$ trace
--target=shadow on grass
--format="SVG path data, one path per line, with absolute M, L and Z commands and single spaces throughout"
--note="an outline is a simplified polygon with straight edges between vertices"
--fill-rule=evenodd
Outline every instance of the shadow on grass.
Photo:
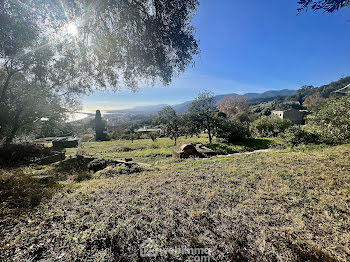
M 53 195 L 62 185 L 57 184 L 54 178 L 49 176 L 45 177 L 37 178 L 24 173 L 19 170 L 10 169 L 6 170 L 0 170 L 0 217 L 1 217 L 13 214 L 17 214 L 22 211 L 28 210 L 40 204 L 43 198 L 47 198 Z
M 249 152 L 257 150 L 266 149 L 270 148 L 274 143 L 273 140 L 264 138 L 259 138 L 261 139 L 248 139 L 244 141 L 240 141 L 232 143 L 219 143 L 207 144 L 206 146 L 213 150 L 218 154 L 224 155 L 228 154 L 244 152 Z

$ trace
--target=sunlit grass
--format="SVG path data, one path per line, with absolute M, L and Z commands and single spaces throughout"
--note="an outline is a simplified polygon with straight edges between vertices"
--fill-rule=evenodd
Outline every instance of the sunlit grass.
M 174 141 L 169 138 L 158 138 L 155 143 L 150 139 L 144 139 L 134 140 L 133 144 L 130 140 L 120 140 L 100 142 L 85 142 L 79 150 L 86 154 L 101 158 L 120 159 L 128 157 L 132 157 L 136 161 L 153 164 L 156 163 L 173 161 L 170 159 L 174 148 Z M 202 135 L 199 137 L 179 137 L 177 145 L 184 142 L 189 143 L 201 143 L 211 148 L 219 154 L 226 154 L 251 151 L 255 150 L 268 148 L 274 144 L 274 139 L 265 138 L 261 139 L 253 139 L 245 141 L 228 144 L 215 141 L 211 146 L 208 142 L 207 135 Z M 74 149 L 67 149 L 67 155 L 73 155 L 76 150 Z

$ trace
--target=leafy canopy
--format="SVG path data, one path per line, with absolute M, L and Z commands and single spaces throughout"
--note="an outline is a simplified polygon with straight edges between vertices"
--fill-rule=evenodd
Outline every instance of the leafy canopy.
M 307 9 L 310 8 L 314 10 L 323 10 L 323 11 L 331 13 L 340 9 L 341 8 L 350 6 L 350 1 L 348 0 L 300 0 L 298 2 L 299 5 L 300 3 L 300 8 L 298 8 L 298 11 L 302 11 Z

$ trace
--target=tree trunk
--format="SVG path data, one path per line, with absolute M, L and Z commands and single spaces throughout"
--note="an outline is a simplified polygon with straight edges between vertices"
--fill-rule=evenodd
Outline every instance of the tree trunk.
M 9 86 L 11 77 L 12 77 L 13 73 L 9 73 L 11 74 L 8 74 L 5 82 L 2 88 L 0 100 L 0 102 L 4 102 L 6 97 L 6 93 Z
M 208 130 L 209 142 L 211 145 L 212 143 L 212 135 L 210 129 Z
M 11 132 L 8 137 L 7 135 L 6 141 L 6 144 L 11 144 L 19 128 L 19 120 L 22 110 L 18 110 L 20 111 L 17 111 L 14 119 L 13 126 L 11 130 Z

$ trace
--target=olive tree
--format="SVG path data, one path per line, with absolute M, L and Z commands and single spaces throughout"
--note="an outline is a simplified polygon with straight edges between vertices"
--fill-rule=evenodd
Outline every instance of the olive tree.
M 350 1 L 348 0 L 299 0 L 298 3 L 301 7 L 297 9 L 300 11 L 310 8 L 314 10 L 323 10 L 323 11 L 331 13 L 345 7 L 349 7 L 350 5 Z
M 156 0 L 145 1 L 141 0 L 122 1 L 116 0 L 77 1 L 55 0 L 50 1 L 34 0 L 2 0 L 0 4 L 0 71 L 5 73 L 0 84 L 0 112 L 9 104 L 8 96 L 16 75 L 22 75 L 28 81 L 43 88 L 50 88 L 52 92 L 62 97 L 62 101 L 77 98 L 73 95 L 90 92 L 95 89 L 110 89 L 117 90 L 124 86 L 136 91 L 141 82 L 154 84 L 158 81 L 165 85 L 169 84 L 173 78 L 184 71 L 187 65 L 193 64 L 193 56 L 199 53 L 198 42 L 194 36 L 194 28 L 191 22 L 198 5 L 198 0 L 174 0 L 170 1 Z M 7 127 L 5 119 L 1 118 L 0 138 L 4 137 L 4 131 Z
M 198 122 L 203 130 L 207 132 L 209 139 L 209 143 L 212 143 L 212 139 L 215 132 L 216 124 L 216 117 L 218 112 L 215 98 L 213 94 L 209 91 L 205 91 L 198 94 L 194 101 L 189 105 L 189 112 L 193 118 L 197 119 Z
M 174 144 L 176 145 L 177 144 L 177 140 L 181 133 L 180 121 L 178 115 L 177 115 L 175 110 L 170 106 L 166 106 L 160 111 L 158 113 L 155 119 L 155 122 L 160 124 L 163 126 L 163 130 L 165 134 L 173 139 L 174 139 Z
M 328 100 L 320 109 L 320 110 L 313 115 L 310 120 L 310 123 L 316 130 L 321 136 L 322 140 L 327 143 L 334 144 L 344 143 L 350 141 L 350 99 L 349 95 L 341 98 L 333 98 Z

